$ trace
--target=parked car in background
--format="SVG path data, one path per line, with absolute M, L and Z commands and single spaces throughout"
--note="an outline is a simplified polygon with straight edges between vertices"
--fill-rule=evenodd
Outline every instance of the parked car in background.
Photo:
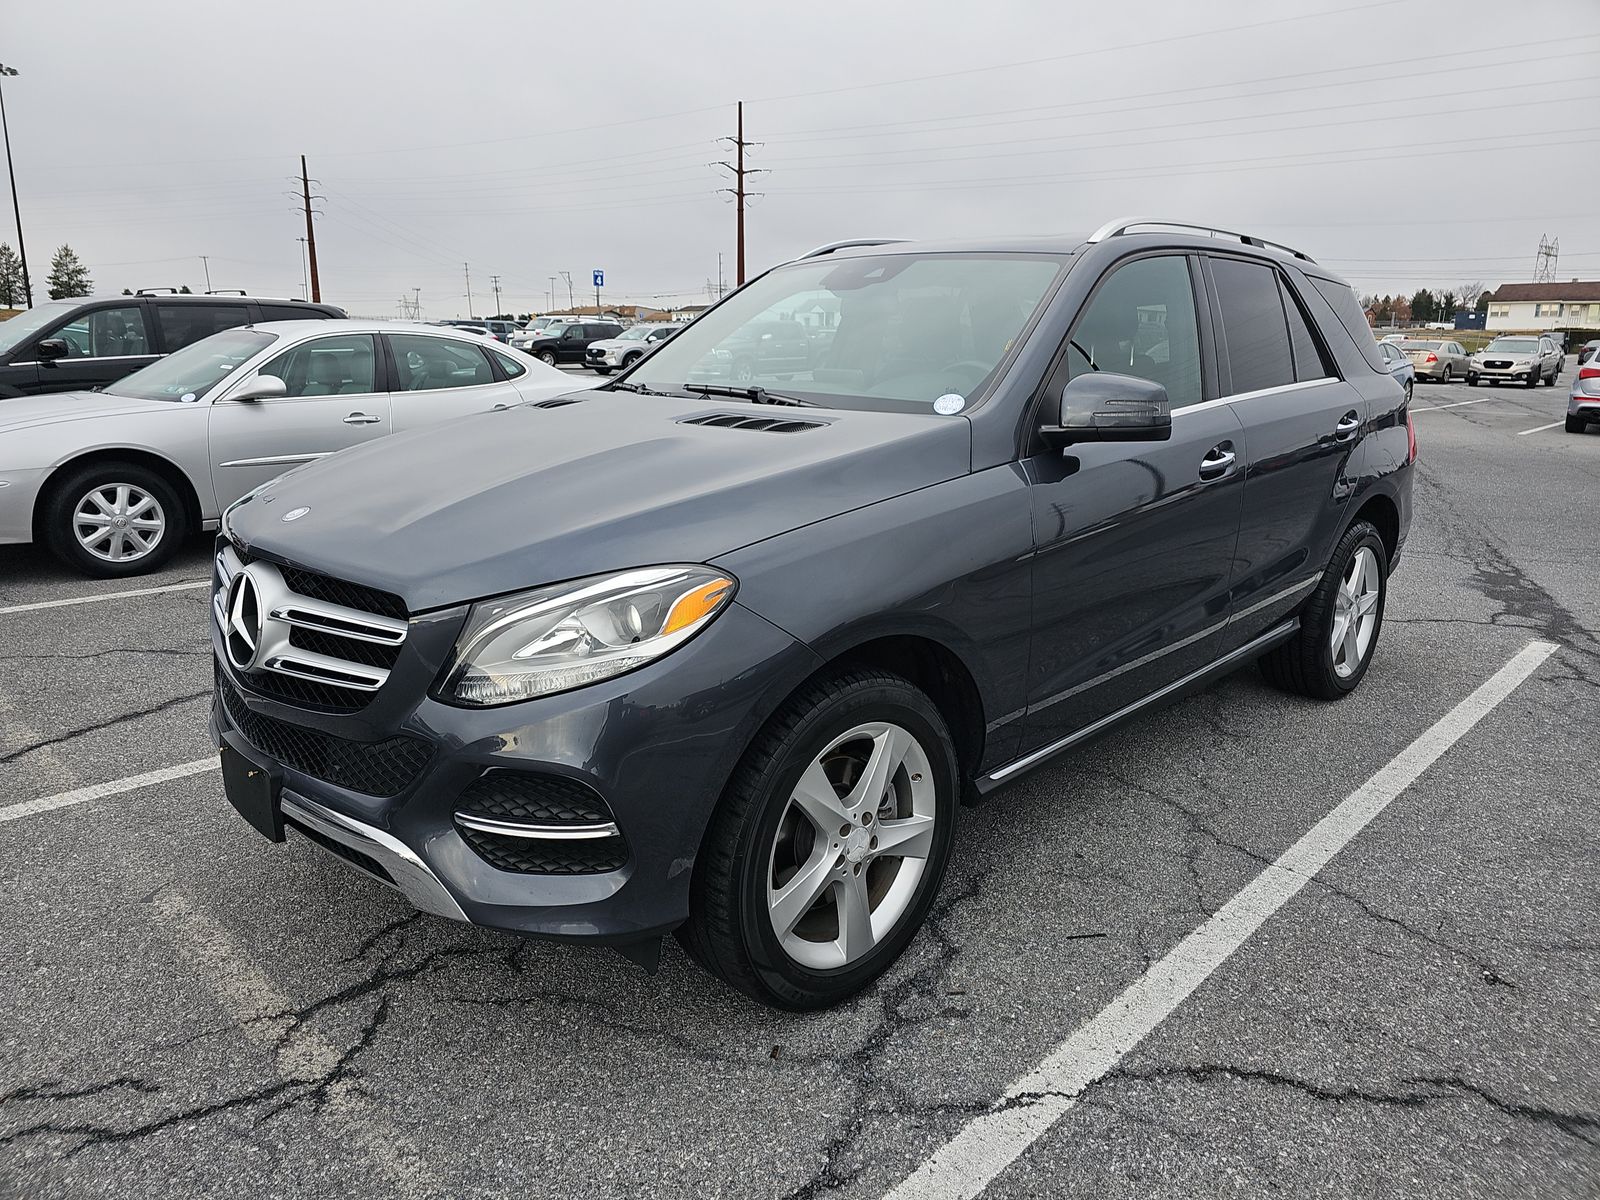
M 50 301 L 0 323 L 0 399 L 48 393 L 90 390 L 110 383 L 223 329 L 268 321 L 344 318 L 344 311 L 334 306 L 287 299 L 208 295 L 153 294 Z
M 1466 380 L 1469 386 L 1476 386 L 1481 379 L 1497 386 L 1501 382 L 1519 382 L 1531 389 L 1541 380 L 1552 387 L 1561 373 L 1564 358 L 1547 335 L 1510 335 L 1497 337 L 1470 358 Z
M 1465 376 L 1470 358 L 1458 342 L 1441 340 L 1409 340 L 1399 344 L 1400 351 L 1406 355 L 1414 367 L 1416 378 L 1449 383 L 1453 377 Z
M 1595 339 L 1584 344 L 1579 350 L 1578 361 L 1579 365 L 1589 362 L 1600 350 L 1600 339 Z
M 1408 334 L 1395 332 L 1387 334 L 1381 339 L 1381 344 L 1398 344 L 1408 339 Z
M 91 576 L 127 576 L 155 569 L 175 552 L 188 534 L 214 525 L 228 503 L 287 470 L 375 438 L 473 413 L 540 400 L 588 386 L 481 336 L 429 326 L 325 320 L 268 323 L 216 333 L 92 393 L 26 398 L 0 403 L 0 544 L 33 541 L 36 533 L 65 561 Z
M 586 349 L 585 363 L 591 369 L 603 375 L 631 366 L 653 347 L 671 337 L 684 327 L 682 323 L 645 323 L 630 327 L 615 337 L 592 342 Z
M 1565 422 L 1565 430 L 1570 433 L 1583 433 L 1589 424 L 1600 424 L 1600 361 L 1591 361 L 1579 367 L 1573 380 Z
M 583 363 L 585 359 L 588 346 L 597 341 L 614 338 L 623 332 L 622 325 L 611 322 L 583 322 L 551 326 L 540 335 L 522 343 L 522 351 L 549 365 L 561 362 Z
M 582 324 L 585 318 L 577 316 L 542 316 L 530 319 L 522 328 L 511 335 L 510 343 L 514 348 L 523 349 L 532 341 L 545 336 L 558 327 L 571 324 Z
M 1566 355 L 1568 343 L 1568 332 L 1560 330 L 1545 331 L 1544 336 L 1548 337 L 1562 355 Z
M 1410 358 L 1402 351 L 1400 344 L 1386 341 L 1377 344 L 1389 374 L 1404 387 L 1407 400 L 1411 399 L 1416 373 L 1416 369 Z
M 719 346 L 716 351 L 698 363 L 689 378 L 698 382 L 711 381 L 750 382 L 761 375 L 784 381 L 792 379 L 795 374 L 811 370 L 813 363 L 813 346 L 806 327 L 792 321 L 761 320 L 746 324 Z
M 311 464 L 241 502 L 225 515 L 212 591 L 213 725 L 227 798 L 265 838 L 305 837 L 431 913 L 531 936 L 613 945 L 653 970 L 667 933 L 732 986 L 768 1004 L 806 1010 L 844 1002 L 890 969 L 931 912 L 960 831 L 956 810 L 1112 726 L 1256 659 L 1276 687 L 1329 701 L 1355 692 L 1380 643 L 1387 584 L 1411 525 L 1415 430 L 1349 286 L 1310 259 L 1240 235 L 1180 233 L 1123 220 L 1083 238 L 863 245 L 819 252 L 765 272 L 646 357 L 622 379 L 560 406 L 485 414 Z M 328 595 L 325 676 L 313 697 L 275 655 L 308 598 Z M 766 316 L 821 299 L 839 316 L 828 365 L 792 381 L 804 328 Z M 761 381 L 694 384 L 705 364 L 754 363 Z M 314 929 L 350 897 L 303 894 L 297 918 Z M 1389 719 L 1378 707 L 1338 726 Z

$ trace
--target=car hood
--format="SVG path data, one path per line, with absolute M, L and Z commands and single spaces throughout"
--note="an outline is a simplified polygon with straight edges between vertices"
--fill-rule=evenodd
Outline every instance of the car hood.
M 970 424 L 962 417 L 792 408 L 601 392 L 559 407 L 518 406 L 376 441 L 303 467 L 232 509 L 227 528 L 249 551 L 396 593 L 416 612 L 606 571 L 673 562 L 703 562 L 783 532 L 966 474 L 970 468 Z M 793 433 L 688 423 L 704 417 L 807 422 L 811 427 Z
M 590 342 L 587 348 L 605 350 L 630 346 L 637 346 L 643 349 L 649 348 L 653 344 L 640 341 L 617 338 L 607 338 Z
M 135 413 L 148 413 L 189 407 L 175 402 L 150 401 L 98 392 L 64 392 L 16 398 L 0 398 L 0 434 L 12 433 L 31 427 Z

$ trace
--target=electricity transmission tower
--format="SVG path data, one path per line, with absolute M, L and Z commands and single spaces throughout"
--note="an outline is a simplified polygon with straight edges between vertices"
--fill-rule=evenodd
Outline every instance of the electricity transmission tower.
M 1541 234 L 1535 267 L 1534 282 L 1556 282 L 1559 247 L 1559 239 L 1550 239 Z

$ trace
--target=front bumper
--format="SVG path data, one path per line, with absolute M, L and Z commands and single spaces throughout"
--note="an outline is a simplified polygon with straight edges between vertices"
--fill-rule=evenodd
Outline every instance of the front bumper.
M 1539 364 L 1520 365 L 1513 367 L 1499 367 L 1491 368 L 1474 362 L 1468 372 L 1482 380 L 1488 380 L 1522 382 L 1526 380 L 1531 373 L 1537 375 L 1542 370 Z
M 464 607 L 412 616 L 407 643 L 387 682 L 366 707 L 355 713 L 314 712 L 261 693 L 228 660 L 214 614 L 212 624 L 218 691 L 212 714 L 213 740 L 235 739 L 282 770 L 285 824 L 362 872 L 398 889 L 422 910 L 522 935 L 623 944 L 667 933 L 687 918 L 690 874 L 707 824 L 742 751 L 775 705 L 820 664 L 813 652 L 736 602 L 696 638 L 658 662 L 616 679 L 538 700 L 488 709 L 455 708 L 428 696 L 467 615 Z M 492 770 L 580 781 L 604 801 L 627 843 L 622 867 L 590 873 L 545 874 L 499 869 L 476 851 L 458 823 L 456 807 L 465 790 Z M 357 791 L 274 758 L 243 733 L 222 699 L 229 687 L 255 723 L 266 720 L 368 748 L 402 738 L 426 746 L 426 761 L 384 797 Z
M 33 516 L 40 488 L 46 475 L 45 470 L 0 470 L 0 544 L 27 543 L 33 540 Z

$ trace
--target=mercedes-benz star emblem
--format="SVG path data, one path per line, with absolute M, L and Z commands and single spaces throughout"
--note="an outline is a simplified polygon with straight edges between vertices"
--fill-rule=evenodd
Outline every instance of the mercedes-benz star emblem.
M 249 670 L 254 664 L 263 629 L 263 618 L 258 587 L 248 570 L 243 570 L 235 578 L 230 587 L 227 609 L 228 617 L 225 633 L 225 644 L 230 662 L 239 670 Z
M 306 515 L 310 511 L 309 507 L 302 506 L 293 509 L 285 513 L 281 519 L 282 522 L 292 522 Z

